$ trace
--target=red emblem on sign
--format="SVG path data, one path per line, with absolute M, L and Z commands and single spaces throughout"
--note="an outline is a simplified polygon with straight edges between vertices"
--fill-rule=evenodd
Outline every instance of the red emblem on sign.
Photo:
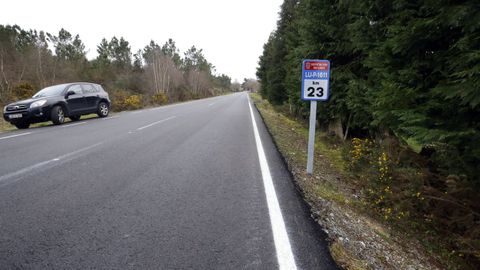
M 325 70 L 325 71 L 329 69 L 329 64 L 328 62 L 310 61 L 306 61 L 305 64 L 305 70 Z

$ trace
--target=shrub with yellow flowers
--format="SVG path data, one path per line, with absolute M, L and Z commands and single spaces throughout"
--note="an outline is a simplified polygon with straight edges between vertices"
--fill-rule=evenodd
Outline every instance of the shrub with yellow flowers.
M 143 96 L 139 94 L 132 94 L 131 92 L 124 90 L 116 90 L 112 92 L 111 91 L 110 95 L 112 102 L 112 108 L 114 111 L 131 110 L 139 109 L 143 107 L 144 107 Z
M 157 93 L 153 95 L 152 95 L 151 99 L 154 104 L 157 105 L 163 105 L 167 103 L 168 103 L 168 96 L 164 93 Z
M 386 151 L 376 144 L 374 140 L 370 139 L 352 138 L 351 145 L 347 158 L 349 169 L 357 179 L 361 179 L 364 187 L 365 202 L 364 203 L 375 210 L 384 217 L 385 220 L 390 220 L 396 213 L 392 200 L 393 191 L 392 190 L 392 161 L 388 156 Z

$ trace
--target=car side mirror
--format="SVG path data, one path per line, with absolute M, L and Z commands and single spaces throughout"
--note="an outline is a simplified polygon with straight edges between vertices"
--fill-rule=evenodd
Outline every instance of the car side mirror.
M 76 93 L 74 91 L 71 90 L 67 91 L 67 92 L 65 96 L 67 97 L 71 95 L 74 95 Z

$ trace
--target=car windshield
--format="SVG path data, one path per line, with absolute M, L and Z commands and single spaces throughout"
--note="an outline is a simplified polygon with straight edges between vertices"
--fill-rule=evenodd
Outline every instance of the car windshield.
M 47 87 L 41 90 L 34 95 L 33 98 L 45 97 L 56 96 L 61 95 L 61 94 L 65 88 L 66 85 L 64 84 L 60 85 L 58 85 Z

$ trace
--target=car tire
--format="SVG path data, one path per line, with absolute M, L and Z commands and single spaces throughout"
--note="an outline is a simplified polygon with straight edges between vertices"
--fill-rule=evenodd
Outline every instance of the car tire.
M 13 124 L 19 129 L 28 129 L 30 125 L 30 123 L 28 122 L 21 122 Z
M 51 121 L 52 121 L 54 125 L 59 125 L 64 123 L 65 119 L 65 114 L 64 109 L 60 106 L 54 106 L 51 111 Z
M 81 116 L 79 115 L 72 115 L 74 116 L 70 116 L 68 117 L 72 120 L 70 121 L 76 121 L 80 120 Z
M 102 117 L 107 117 L 109 113 L 109 105 L 105 102 L 100 102 L 98 105 L 97 112 L 98 116 L 104 118 Z

